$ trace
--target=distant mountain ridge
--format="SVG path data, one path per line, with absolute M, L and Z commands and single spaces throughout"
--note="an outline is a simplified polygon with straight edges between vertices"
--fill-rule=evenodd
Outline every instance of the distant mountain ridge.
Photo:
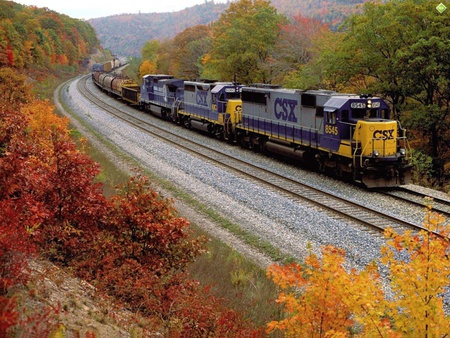
M 201 24 L 208 24 L 216 21 L 225 10 L 229 7 L 230 3 L 214 3 L 214 1 L 204 1 L 206 2 L 177 12 L 163 13 L 153 13 L 123 14 L 100 18 L 91 19 L 88 21 L 95 29 L 103 47 L 110 50 L 114 53 L 125 56 L 140 56 L 142 47 L 146 41 L 154 39 L 163 40 L 172 38 L 186 28 Z M 370 0 L 272 0 L 271 3 L 279 12 L 291 17 L 301 12 L 304 16 L 316 17 L 332 27 L 337 27 L 347 15 L 357 12 L 362 4 Z
M 164 13 L 156 13 L 124 14 L 100 18 L 90 19 L 89 22 L 95 29 L 103 47 L 110 50 L 115 53 L 126 56 L 140 56 L 142 47 L 146 41 L 154 39 L 162 40 L 172 38 L 185 29 L 192 26 L 211 23 L 217 20 L 222 12 L 228 8 L 229 4 L 215 4 L 212 1 L 176 12 Z

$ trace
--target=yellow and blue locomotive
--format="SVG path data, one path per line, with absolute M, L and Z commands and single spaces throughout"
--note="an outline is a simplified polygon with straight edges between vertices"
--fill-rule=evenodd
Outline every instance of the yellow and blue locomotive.
M 347 177 L 370 188 L 379 187 L 394 187 L 410 182 L 411 165 L 408 158 L 406 135 L 398 121 L 390 120 L 390 108 L 382 99 L 365 95 L 360 96 L 344 94 L 323 90 L 307 91 L 276 88 L 244 87 L 242 91 L 242 111 L 235 127 L 238 142 L 246 146 L 255 147 L 311 164 L 315 163 L 320 170 L 331 171 L 342 177 Z

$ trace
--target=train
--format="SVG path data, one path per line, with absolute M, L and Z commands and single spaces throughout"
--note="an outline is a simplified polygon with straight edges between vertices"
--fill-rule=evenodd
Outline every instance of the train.
M 140 85 L 122 75 L 111 72 L 93 71 L 92 76 L 93 82 L 104 91 L 144 111 L 191 129 L 198 130 L 230 143 L 257 151 L 270 153 L 310 167 L 368 188 L 391 188 L 410 183 L 412 166 L 406 131 L 397 120 L 391 118 L 390 106 L 381 98 L 370 95 L 345 94 L 329 90 L 310 90 L 288 89 L 273 85 L 260 84 L 244 85 L 231 82 L 202 81 L 188 81 L 164 74 L 150 74 L 143 76 Z
M 114 59 L 101 63 L 96 63 L 92 65 L 92 72 L 111 72 L 117 69 L 122 66 L 126 65 L 128 63 L 127 58 L 123 57 L 119 57 L 115 55 Z

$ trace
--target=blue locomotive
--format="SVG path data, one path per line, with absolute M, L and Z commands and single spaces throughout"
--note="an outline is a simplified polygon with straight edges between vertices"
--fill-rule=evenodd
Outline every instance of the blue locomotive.
M 331 171 L 341 177 L 347 177 L 370 188 L 379 187 L 394 187 L 410 182 L 411 166 L 407 154 L 408 145 L 405 133 L 398 121 L 390 120 L 390 108 L 381 98 L 364 95 L 358 96 L 323 90 L 309 91 L 282 89 L 243 87 L 242 92 L 242 112 L 236 127 L 238 142 L 252 148 L 262 149 L 307 163 L 316 165 L 321 171 Z
M 146 111 L 189 128 L 200 130 L 214 136 L 245 147 L 262 151 L 266 151 L 286 157 L 314 166 L 318 169 L 360 183 L 368 188 L 385 187 L 394 187 L 411 182 L 411 167 L 406 132 L 402 129 L 399 122 L 390 118 L 390 108 L 381 98 L 364 95 L 345 94 L 324 90 L 296 90 L 264 85 L 245 86 L 227 82 L 201 81 L 184 81 L 169 75 L 157 74 L 143 77 L 137 104 Z M 93 79 L 96 84 L 104 89 L 104 82 L 98 81 L 100 77 L 94 74 Z M 128 86 L 123 86 L 126 95 Z
M 184 81 L 169 75 L 159 74 L 161 75 L 146 75 L 142 78 L 140 104 L 143 109 L 165 119 L 172 120 L 176 120 L 176 113 L 183 101 Z

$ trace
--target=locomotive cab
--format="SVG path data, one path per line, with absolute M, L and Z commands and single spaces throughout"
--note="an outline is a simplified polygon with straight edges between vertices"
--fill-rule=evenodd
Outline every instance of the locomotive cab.
M 354 175 L 353 180 L 361 183 L 369 188 L 380 187 L 390 187 L 408 183 L 410 179 L 411 165 L 408 158 L 406 137 L 398 122 L 390 119 L 390 110 L 388 106 L 382 99 L 365 96 L 358 97 L 352 96 L 334 96 L 328 101 L 324 108 L 324 120 L 325 130 L 324 134 L 325 143 L 331 150 L 334 144 L 339 143 L 338 154 L 352 160 L 345 165 Z

